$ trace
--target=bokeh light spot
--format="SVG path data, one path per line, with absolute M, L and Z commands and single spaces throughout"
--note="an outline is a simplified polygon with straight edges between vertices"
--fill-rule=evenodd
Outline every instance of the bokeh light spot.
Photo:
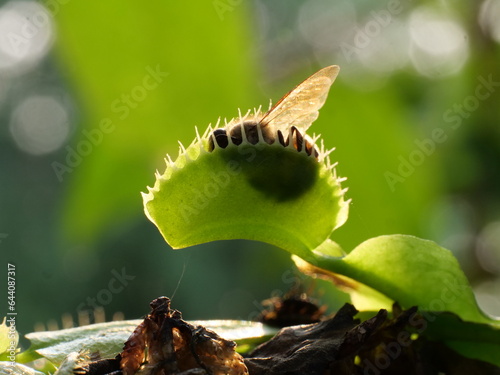
M 35 65 L 44 57 L 52 45 L 53 37 L 53 22 L 50 14 L 43 6 L 36 2 L 20 1 L 12 1 L 0 8 L 0 71 L 4 70 L 15 72 L 21 72 Z
M 496 221 L 488 224 L 480 233 L 477 239 L 476 255 L 481 266 L 487 271 L 493 273 L 500 274 L 500 221 Z
M 70 129 L 68 112 L 61 102 L 50 96 L 33 96 L 25 99 L 14 109 L 10 123 L 10 131 L 18 147 L 25 152 L 35 155 L 40 155 L 52 152 L 56 150 L 62 146 L 68 137 Z
M 411 13 L 408 25 L 411 39 L 410 50 L 410 57 L 415 68 L 422 74 L 434 78 L 448 76 L 458 72 L 464 65 L 469 55 L 468 34 L 458 22 L 449 16 L 440 14 L 427 8 L 419 8 Z
M 481 6 L 479 14 L 479 23 L 484 32 L 489 34 L 493 40 L 500 44 L 500 0 L 485 0 Z
M 500 289 L 500 279 L 496 279 L 483 282 L 476 286 L 474 290 L 478 304 L 482 310 L 491 316 L 500 319 L 500 299 L 498 296 L 498 292 Z
M 348 36 L 352 36 L 356 26 L 356 10 L 353 3 L 345 0 L 333 2 L 324 0 L 316 1 L 305 2 L 301 7 L 298 18 L 298 28 L 301 34 L 308 44 L 321 51 L 330 51 L 338 48 L 341 42 L 345 40 Z

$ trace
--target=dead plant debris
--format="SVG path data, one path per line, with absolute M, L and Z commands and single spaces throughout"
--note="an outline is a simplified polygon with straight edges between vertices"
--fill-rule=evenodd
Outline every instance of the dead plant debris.
M 362 322 L 353 318 L 358 312 L 351 304 L 345 304 L 332 318 L 314 323 L 283 328 L 273 338 L 257 347 L 244 358 L 235 351 L 236 344 L 201 326 L 194 326 L 183 320 L 180 312 L 170 308 L 170 300 L 166 297 L 159 297 L 151 303 L 151 313 L 139 324 L 126 342 L 122 352 L 114 359 L 96 360 L 74 370 L 75 375 L 238 375 L 242 374 L 261 375 L 394 375 L 398 374 L 413 375 L 465 375 L 474 374 L 489 375 L 500 374 L 499 368 L 482 361 L 466 358 L 453 351 L 442 343 L 431 341 L 419 334 L 419 324 L 423 318 L 414 307 L 404 311 L 395 304 L 391 317 L 386 310 L 381 310 L 373 317 Z M 295 301 L 288 305 L 299 309 L 284 307 L 284 312 L 312 312 L 315 317 L 319 310 Z
M 249 374 L 242 358 L 235 350 L 236 344 L 232 341 L 226 340 L 220 337 L 216 333 L 201 326 L 194 326 L 183 320 L 180 312 L 170 308 L 170 300 L 166 297 L 160 297 L 151 302 L 151 313 L 139 324 L 125 343 L 123 350 L 115 359 L 92 362 L 75 373 L 85 375 L 220 375 L 242 375 Z
M 278 297 L 272 297 L 261 302 L 264 309 L 259 316 L 258 320 L 263 323 L 271 326 L 280 328 L 289 326 L 315 323 L 320 321 L 323 317 L 327 307 L 323 306 L 319 307 L 306 293 L 300 293 L 293 290 L 282 298 Z
M 244 360 L 251 375 L 301 375 L 305 374 L 314 375 L 461 375 L 479 374 L 486 375 L 500 374 L 499 368 L 484 362 L 463 357 L 442 344 L 429 341 L 418 335 L 418 324 L 423 318 L 418 314 L 416 306 L 403 312 L 396 304 L 391 318 L 386 310 L 381 310 L 373 317 L 363 322 L 353 318 L 358 312 L 352 305 L 346 304 L 330 319 L 312 324 L 283 328 L 270 340 L 257 347 Z

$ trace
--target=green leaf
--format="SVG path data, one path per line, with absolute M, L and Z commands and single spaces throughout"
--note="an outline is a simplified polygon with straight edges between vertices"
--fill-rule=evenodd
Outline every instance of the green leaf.
M 10 348 L 14 348 L 14 351 L 17 352 L 17 346 L 19 338 L 18 332 L 15 330 L 14 326 L 8 325 L 6 323 L 6 318 L 5 316 L 0 326 L 0 360 L 6 360 L 10 354 Z
M 478 359 L 483 361 L 488 362 L 500 367 L 500 344 L 496 343 L 482 342 L 480 340 L 471 342 L 463 341 L 446 341 L 446 345 L 463 355 L 470 358 Z
M 56 365 L 60 365 L 71 353 L 84 351 L 90 353 L 99 352 L 102 358 L 112 358 L 122 351 L 125 342 L 133 331 L 143 320 L 129 320 L 94 324 L 86 326 L 54 331 L 28 333 L 26 337 L 32 342 L 26 353 L 36 353 L 46 358 Z M 211 321 L 191 321 L 192 325 L 202 325 L 206 328 L 214 331 L 222 337 L 226 339 L 235 341 L 239 344 L 244 345 L 267 338 L 277 331 L 258 322 L 228 320 L 213 320 Z M 23 353 L 28 359 L 29 356 Z
M 143 320 L 130 320 L 95 324 L 55 331 L 36 332 L 27 334 L 26 337 L 31 341 L 31 345 L 27 352 L 33 351 L 46 358 L 56 365 L 59 365 L 70 353 L 85 350 L 91 352 L 99 352 L 102 358 L 112 358 L 122 351 L 123 345 L 135 328 Z
M 434 342 L 442 342 L 452 349 L 465 357 L 484 361 L 500 367 L 500 326 L 493 324 L 476 323 L 463 321 L 455 314 L 443 311 L 418 311 L 409 320 L 410 324 L 407 328 L 409 334 L 418 334 L 418 336 Z M 359 313 L 355 316 L 363 321 L 372 318 L 377 311 L 366 310 Z
M 34 369 L 24 365 L 14 362 L 0 362 L 0 375 L 44 375 L 44 373 L 34 370 Z
M 480 342 L 500 345 L 500 326 L 469 322 L 464 321 L 455 314 L 447 312 L 424 312 L 422 314 L 426 321 L 424 333 L 429 338 L 433 340 L 440 339 L 448 341 L 459 341 Z
M 481 323 L 500 323 L 482 313 L 477 304 L 472 289 L 466 277 L 463 273 L 456 259 L 450 251 L 439 246 L 433 242 L 406 235 L 389 235 L 378 237 L 365 241 L 344 257 L 333 258 L 317 252 L 317 257 L 315 266 L 350 278 L 378 291 L 405 308 L 417 305 L 421 311 L 448 311 L 454 313 L 466 321 Z M 378 305 L 371 308 L 377 309 Z
M 216 147 L 212 152 L 207 151 L 211 128 L 201 137 L 197 138 L 186 150 L 182 150 L 175 163 L 167 161 L 167 169 L 163 175 L 157 175 L 155 186 L 143 195 L 146 215 L 157 226 L 167 242 L 174 248 L 181 248 L 211 241 L 231 239 L 248 239 L 270 243 L 307 259 L 310 251 L 328 238 L 332 230 L 344 223 L 347 218 L 348 203 L 344 201 L 340 182 L 326 157 L 320 152 L 319 160 L 303 151 L 299 152 L 292 147 L 283 147 L 278 141 L 270 145 L 263 140 L 255 145 L 245 142 L 238 146 L 232 143 L 225 148 Z
M 299 257 L 295 255 L 292 258 L 299 270 L 306 274 L 325 279 L 333 283 L 341 290 L 349 294 L 352 302 L 358 310 L 363 311 L 371 310 L 373 306 L 391 311 L 393 302 L 391 299 L 372 288 L 357 281 L 342 275 L 331 272 L 325 269 L 319 268 Z M 330 257 L 342 257 L 346 255 L 340 246 L 334 241 L 328 239 L 313 251 L 315 253 Z
M 316 118 L 339 71 L 339 66 L 328 66 L 313 74 L 287 94 L 268 112 L 256 109 L 233 119 L 215 130 L 209 126 L 202 137 L 198 135 L 186 150 L 181 144 L 179 155 L 174 163 L 168 156 L 166 171 L 161 175 L 157 172 L 155 185 L 143 196 L 146 215 L 157 226 L 167 242 L 174 248 L 181 248 L 212 241 L 237 238 L 261 241 L 278 246 L 304 258 L 308 258 L 310 250 L 316 248 L 328 238 L 332 231 L 343 224 L 347 220 L 348 202 L 344 202 L 344 194 L 335 170 L 319 137 L 313 139 L 304 133 Z
M 450 347 L 466 357 L 478 359 L 500 366 L 500 326 L 496 326 L 485 324 L 466 322 L 461 319 L 456 315 L 445 312 L 437 314 L 428 313 L 422 313 L 426 319 L 423 334 L 431 340 L 442 340 Z

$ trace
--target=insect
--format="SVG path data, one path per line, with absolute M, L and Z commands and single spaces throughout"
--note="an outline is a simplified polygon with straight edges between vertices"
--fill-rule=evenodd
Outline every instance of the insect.
M 304 148 L 308 156 L 313 155 L 317 158 L 319 154 L 311 138 L 304 133 L 317 118 L 319 114 L 319 110 L 325 102 L 330 88 L 339 73 L 339 66 L 333 65 L 324 68 L 309 77 L 285 95 L 268 111 L 262 116 L 258 111 L 253 117 L 247 116 L 232 121 L 224 128 L 214 129 L 209 139 L 209 151 L 214 151 L 215 143 L 221 148 L 226 148 L 230 142 L 236 145 L 240 145 L 244 138 L 251 144 L 256 145 L 261 139 L 270 145 L 277 141 L 285 147 L 291 144 L 299 153 Z

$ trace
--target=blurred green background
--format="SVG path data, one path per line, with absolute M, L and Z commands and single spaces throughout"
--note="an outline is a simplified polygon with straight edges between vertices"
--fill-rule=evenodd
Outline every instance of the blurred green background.
M 0 2 L 0 253 L 5 277 L 8 262 L 17 265 L 17 327 L 24 335 L 38 323 L 59 322 L 64 313 L 73 317 L 102 305 L 108 319 L 118 310 L 129 320 L 147 314 L 149 301 L 160 295 L 174 296 L 173 304 L 187 319 L 252 318 L 259 312 L 259 300 L 288 291 L 298 278 L 287 253 L 267 245 L 243 241 L 219 242 L 173 252 L 143 213 L 141 192 L 154 183 L 154 170 L 164 171 L 164 154 L 177 155 L 178 140 L 188 145 L 195 136 L 195 125 L 201 132 L 220 116 L 230 118 L 242 111 L 278 100 L 286 91 L 323 66 L 339 64 L 342 70 L 312 131 L 323 135 L 327 147 L 337 147 L 331 158 L 338 163 L 352 202 L 349 221 L 331 236 L 348 251 L 368 238 L 382 234 L 403 233 L 431 239 L 454 252 L 475 289 L 481 306 L 487 311 L 500 316 L 500 45 L 500 0 L 475 2 L 369 1 L 216 0 L 196 3 L 156 1 L 126 4 L 118 1 L 47 0 Z M 335 310 L 346 298 L 332 291 L 324 282 L 310 284 L 315 296 Z M 1 311 L 7 311 L 6 283 L 1 282 Z

